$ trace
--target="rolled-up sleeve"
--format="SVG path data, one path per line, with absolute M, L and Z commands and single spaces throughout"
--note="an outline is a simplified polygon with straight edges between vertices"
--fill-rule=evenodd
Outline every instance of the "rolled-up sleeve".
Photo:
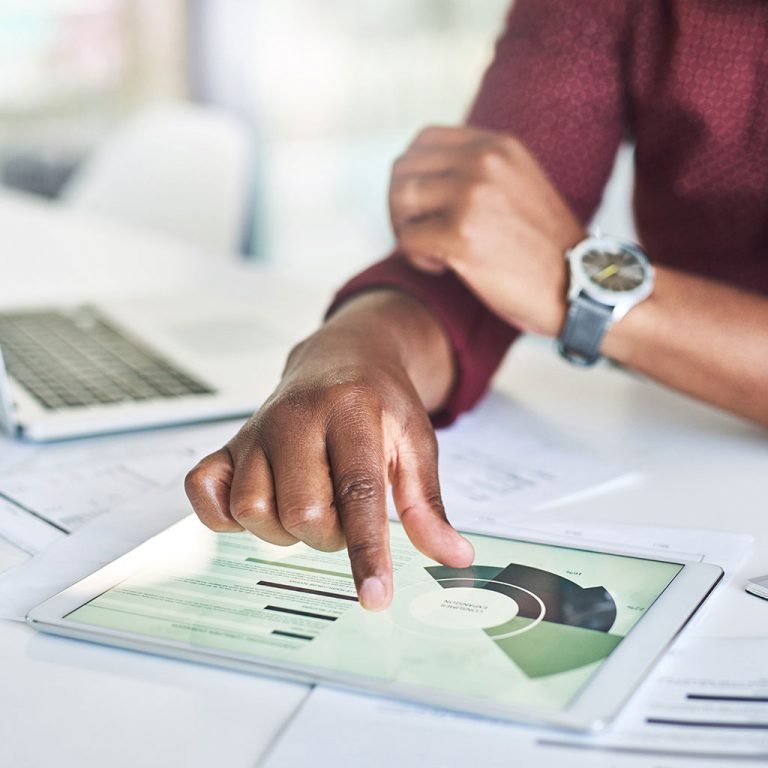
M 517 136 L 533 153 L 577 215 L 586 222 L 597 208 L 624 130 L 625 92 L 622 65 L 630 4 L 624 0 L 517 0 L 507 18 L 507 23 L 468 118 L 468 124 Z M 436 276 L 416 271 L 396 252 L 350 280 L 336 295 L 328 314 L 353 295 L 380 288 L 403 290 L 424 304 L 442 325 L 453 348 L 457 375 L 450 395 L 440 412 L 432 415 L 437 427 L 451 422 L 463 411 L 472 407 L 486 390 L 493 374 L 519 332 L 496 316 L 452 273 Z

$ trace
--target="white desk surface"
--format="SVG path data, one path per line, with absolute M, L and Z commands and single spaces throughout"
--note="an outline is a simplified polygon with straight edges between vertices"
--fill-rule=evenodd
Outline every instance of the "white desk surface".
M 40 635 L 20 623 L 0 621 L 0 765 L 16 768 L 111 766 L 254 766 L 309 690 L 301 686 Z M 563 506 L 543 514 L 573 518 L 715 528 L 754 534 L 755 546 L 751 561 L 719 595 L 697 630 L 712 637 L 768 636 L 768 603 L 744 594 L 740 584 L 749 576 L 768 571 L 768 431 L 606 366 L 585 372 L 561 363 L 548 345 L 526 341 L 514 348 L 497 378 L 496 386 L 599 454 L 616 458 L 641 473 L 638 483 Z M 158 286 L 179 288 L 179 272 L 191 276 L 211 269 L 210 263 L 173 243 L 128 231 L 118 225 L 56 211 L 13 197 L 0 197 L 0 270 L 19 279 L 0 282 L 0 305 L 82 294 L 84 285 L 88 292 L 116 295 L 141 288 L 139 263 L 153 264 Z M 299 335 L 313 326 L 329 294 L 327 287 L 297 287 L 295 282 L 259 272 L 255 278 L 242 268 L 238 273 L 239 289 L 258 291 Z M 0 546 L 0 568 L 13 561 L 13 552 Z M 218 262 L 221 280 L 232 280 L 233 269 Z M 60 264 L 47 274 L 44 264 Z M 85 285 L 70 275 L 86 275 Z

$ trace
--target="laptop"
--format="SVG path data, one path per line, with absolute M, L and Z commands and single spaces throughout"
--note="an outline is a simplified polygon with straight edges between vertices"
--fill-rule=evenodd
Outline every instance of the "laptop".
M 30 441 L 48 441 L 114 432 L 247 416 L 257 409 L 277 383 L 291 342 L 278 327 L 256 313 L 253 305 L 222 295 L 137 300 L 103 306 L 87 304 L 50 307 L 24 307 L 0 310 L 0 426 L 7 434 Z

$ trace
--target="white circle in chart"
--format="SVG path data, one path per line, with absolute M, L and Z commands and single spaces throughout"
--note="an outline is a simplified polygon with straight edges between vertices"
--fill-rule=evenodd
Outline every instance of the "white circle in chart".
M 496 580 L 461 576 L 415 582 L 396 589 L 394 601 L 390 609 L 385 612 L 385 617 L 401 629 L 421 636 L 444 641 L 466 639 L 479 630 L 485 630 L 493 640 L 501 640 L 520 635 L 534 628 L 544 620 L 546 608 L 540 597 L 526 588 Z M 539 607 L 539 615 L 506 632 L 499 632 L 505 624 L 519 615 L 519 603 L 508 594 L 510 589 L 517 590 L 534 599 Z M 451 605 L 445 600 L 469 603 L 462 612 L 457 604 Z M 497 584 L 505 590 L 486 589 L 488 584 Z M 466 586 L 473 583 L 479 586 Z
M 456 587 L 427 592 L 416 597 L 409 603 L 409 612 L 416 620 L 429 625 L 449 629 L 481 629 L 501 625 L 511 620 L 518 614 L 519 608 L 517 603 L 511 598 L 498 592 L 471 587 Z

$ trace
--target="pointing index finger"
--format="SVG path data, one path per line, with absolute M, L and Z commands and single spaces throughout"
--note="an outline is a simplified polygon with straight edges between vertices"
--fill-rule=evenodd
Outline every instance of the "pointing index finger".
M 382 432 L 375 417 L 358 416 L 352 424 L 348 419 L 330 426 L 328 431 L 327 446 L 333 480 L 335 504 L 341 521 L 360 602 L 363 607 L 370 610 L 381 610 L 388 606 L 392 597 L 392 570 L 386 502 L 386 463 L 384 453 Z

